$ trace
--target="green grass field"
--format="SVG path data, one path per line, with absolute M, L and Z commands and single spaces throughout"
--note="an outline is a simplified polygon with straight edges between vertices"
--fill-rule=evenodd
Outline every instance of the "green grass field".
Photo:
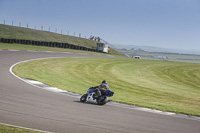
M 169 111 L 177 113 L 200 116 L 200 64 L 185 63 L 177 62 L 163 61 L 141 60 L 126 59 L 85 58 L 60 58 L 58 59 L 49 59 L 33 61 L 17 65 L 14 69 L 14 72 L 21 77 L 38 80 L 42 82 L 61 89 L 70 91 L 82 94 L 86 93 L 87 89 L 92 86 L 95 86 L 100 84 L 102 80 L 107 80 L 110 87 L 115 93 L 115 94 L 111 99 L 118 102 L 145 107 L 156 109 L 164 111 Z

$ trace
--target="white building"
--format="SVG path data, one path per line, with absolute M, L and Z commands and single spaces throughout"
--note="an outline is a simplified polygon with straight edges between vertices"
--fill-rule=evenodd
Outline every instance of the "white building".
M 108 45 L 103 43 L 97 43 L 97 50 L 105 53 L 108 53 Z

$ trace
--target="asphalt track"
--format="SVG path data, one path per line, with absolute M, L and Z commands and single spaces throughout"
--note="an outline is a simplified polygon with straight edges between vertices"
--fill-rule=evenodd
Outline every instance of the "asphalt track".
M 8 124 L 50 132 L 71 133 L 144 133 L 158 133 L 156 132 L 165 133 L 200 133 L 200 121 L 182 118 L 135 110 L 128 109 L 109 105 L 100 106 L 92 104 L 80 103 L 78 99 L 64 95 L 44 90 L 26 83 L 13 76 L 9 71 L 10 67 L 14 64 L 20 61 L 32 59 L 52 57 L 101 57 L 99 56 L 83 54 L 59 53 L 44 52 L 24 51 L 16 51 L 0 50 L 0 123 Z

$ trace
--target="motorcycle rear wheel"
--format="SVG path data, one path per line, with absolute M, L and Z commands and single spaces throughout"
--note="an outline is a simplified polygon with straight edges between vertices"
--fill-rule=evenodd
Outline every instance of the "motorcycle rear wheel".
M 106 100 L 107 99 L 102 99 L 101 97 L 97 99 L 97 104 L 99 105 L 103 105 L 107 103 Z

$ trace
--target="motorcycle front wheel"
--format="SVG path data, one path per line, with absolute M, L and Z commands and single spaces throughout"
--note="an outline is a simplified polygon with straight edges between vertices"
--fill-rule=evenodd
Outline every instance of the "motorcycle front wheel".
M 80 100 L 81 102 L 85 102 L 88 94 L 85 94 L 81 96 Z

